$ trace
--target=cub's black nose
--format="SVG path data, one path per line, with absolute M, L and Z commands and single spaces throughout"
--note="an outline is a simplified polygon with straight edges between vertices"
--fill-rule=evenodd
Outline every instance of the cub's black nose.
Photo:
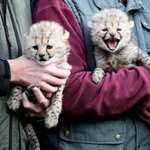
M 46 55 L 44 54 L 39 54 L 39 57 L 42 58 Z
M 110 34 L 111 37 L 114 37 L 116 35 L 114 34 Z

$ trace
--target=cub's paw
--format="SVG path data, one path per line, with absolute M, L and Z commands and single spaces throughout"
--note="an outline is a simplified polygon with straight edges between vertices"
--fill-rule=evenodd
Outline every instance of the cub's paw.
M 23 87 L 19 86 L 14 87 L 12 90 L 11 89 L 9 100 L 8 98 L 7 104 L 10 110 L 15 111 L 13 112 L 17 111 L 20 107 L 22 99 L 22 95 Z
M 36 87 L 40 89 L 40 87 L 36 85 L 31 84 L 31 85 L 28 86 L 25 92 L 27 97 L 28 97 L 28 100 L 33 103 L 35 103 L 33 104 L 37 103 L 37 100 L 33 92 L 33 88 Z M 46 96 L 46 92 L 41 90 L 42 94 L 45 96 Z
M 93 73 L 92 76 L 93 82 L 97 84 L 99 84 L 104 76 L 105 76 L 105 74 L 104 70 L 100 68 L 96 68 Z
M 25 92 L 27 97 L 28 97 L 29 101 L 35 104 L 37 101 L 37 100 L 33 92 L 33 88 L 35 87 L 40 88 L 40 87 L 32 84 L 28 86 Z
M 45 119 L 45 124 L 46 128 L 49 128 L 47 129 L 54 127 L 58 124 L 58 118 L 55 113 L 55 112 L 50 110 L 47 114 L 46 118 Z

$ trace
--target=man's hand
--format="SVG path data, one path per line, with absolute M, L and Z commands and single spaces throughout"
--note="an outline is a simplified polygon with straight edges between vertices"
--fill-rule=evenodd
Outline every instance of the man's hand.
M 143 121 L 149 124 L 150 124 L 150 104 L 147 109 L 143 111 L 141 110 L 137 110 L 136 113 Z
M 47 92 L 48 93 L 52 93 L 57 91 L 57 86 L 62 85 L 66 83 L 66 78 L 70 75 L 70 71 L 68 70 L 64 70 L 60 69 L 55 66 L 58 62 L 44 66 L 39 65 L 35 60 L 28 59 L 27 57 L 23 56 L 20 57 L 16 59 L 10 60 L 8 60 L 8 61 L 10 65 L 11 73 L 11 83 L 19 84 L 26 87 L 32 84 L 39 86 L 42 90 Z M 61 57 L 63 58 L 59 61 L 62 62 L 66 61 L 66 57 Z
M 45 98 L 43 94 L 41 92 L 39 88 L 35 87 L 33 89 L 34 95 L 35 95 L 37 99 L 37 103 L 35 104 L 32 103 L 28 100 L 26 95 L 25 92 L 22 94 L 23 101 L 22 99 L 22 106 L 24 110 L 26 118 L 27 117 L 33 117 L 41 119 L 39 118 L 45 118 L 47 113 L 50 108 L 51 101 L 50 100 L 50 99 Z

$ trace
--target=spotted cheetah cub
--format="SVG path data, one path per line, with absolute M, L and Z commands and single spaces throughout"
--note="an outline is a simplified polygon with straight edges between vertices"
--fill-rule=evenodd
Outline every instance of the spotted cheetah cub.
M 121 10 L 112 8 L 114 9 L 104 9 L 95 14 L 94 15 L 92 20 L 88 22 L 88 25 L 91 31 L 91 39 L 95 48 L 96 69 L 95 70 L 92 76 L 93 80 L 98 85 L 101 81 L 106 72 L 110 72 L 114 71 L 116 72 L 121 68 L 128 68 L 132 66 L 137 66 L 141 65 L 147 67 L 150 71 L 150 57 L 140 49 L 140 48 L 133 44 L 131 32 L 132 32 L 132 27 L 134 26 L 134 22 L 128 19 L 128 17 L 125 12 Z
M 70 46 L 68 40 L 69 36 L 69 32 L 63 29 L 64 28 L 57 23 L 56 22 L 42 21 L 42 22 L 34 24 L 31 26 L 29 32 L 25 34 L 25 56 L 36 61 L 41 65 L 47 65 L 51 63 L 58 62 L 56 66 L 57 67 L 61 69 L 67 70 L 71 70 L 72 67 L 66 62 L 59 62 L 60 58 L 65 55 L 68 55 L 70 50 Z M 45 125 L 48 129 L 49 128 L 56 126 L 58 122 L 59 116 L 62 110 L 62 101 L 64 85 L 60 85 L 55 93 L 53 93 L 51 100 L 51 107 L 47 114 L 46 118 L 45 119 Z M 18 86 L 12 90 L 11 94 L 7 103 L 9 108 L 14 111 L 18 110 L 20 106 L 22 98 L 21 96 L 23 89 L 22 87 Z M 38 141 L 33 132 L 32 124 L 26 122 L 25 126 L 25 130 L 31 145 L 34 150 L 38 150 L 40 149 Z M 26 93 L 30 101 L 31 101 L 36 104 L 36 99 L 32 91 L 32 89 L 37 85 L 30 85 L 27 89 Z M 34 137 L 30 136 L 33 135 Z

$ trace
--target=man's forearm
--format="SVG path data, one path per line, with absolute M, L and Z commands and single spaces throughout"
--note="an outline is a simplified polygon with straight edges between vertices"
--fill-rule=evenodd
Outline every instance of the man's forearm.
M 0 59 L 0 96 L 6 95 L 9 91 L 10 83 L 11 74 L 10 73 L 10 67 L 8 61 L 3 59 Z

